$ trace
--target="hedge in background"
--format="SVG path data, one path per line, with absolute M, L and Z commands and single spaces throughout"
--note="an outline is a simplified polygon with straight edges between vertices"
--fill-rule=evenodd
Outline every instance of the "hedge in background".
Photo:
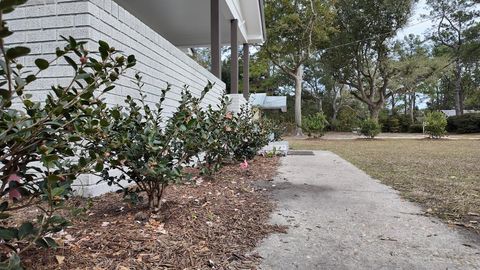
M 472 114 L 466 114 L 458 116 L 452 116 L 447 119 L 448 124 L 447 125 L 447 131 L 449 132 L 462 134 L 465 133 L 480 133 L 480 113 L 474 113 Z

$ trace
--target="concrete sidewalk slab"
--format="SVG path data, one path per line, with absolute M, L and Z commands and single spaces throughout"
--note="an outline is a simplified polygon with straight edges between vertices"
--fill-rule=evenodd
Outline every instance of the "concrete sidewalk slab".
M 272 214 L 271 223 L 289 226 L 288 234 L 274 234 L 263 241 L 257 250 L 264 259 L 260 269 L 480 269 L 480 237 L 448 226 L 437 219 L 423 216 L 423 209 L 412 203 L 401 199 L 397 192 L 373 179 L 346 161 L 331 152 L 314 151 L 315 156 L 288 156 L 282 160 L 278 175 L 272 184 L 274 198 L 278 203 L 278 210 Z

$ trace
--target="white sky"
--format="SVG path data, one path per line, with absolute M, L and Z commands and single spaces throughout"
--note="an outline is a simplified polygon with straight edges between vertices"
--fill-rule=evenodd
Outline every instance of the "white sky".
M 432 21 L 422 17 L 422 15 L 426 15 L 429 13 L 428 8 L 426 4 L 426 0 L 420 0 L 415 6 L 413 16 L 409 20 L 407 24 L 403 29 L 398 32 L 397 37 L 402 40 L 405 35 L 413 34 L 423 36 L 428 29 L 432 27 L 433 23 Z

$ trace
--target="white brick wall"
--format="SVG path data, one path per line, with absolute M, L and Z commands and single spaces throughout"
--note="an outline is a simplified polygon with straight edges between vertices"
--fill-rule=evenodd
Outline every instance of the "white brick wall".
M 218 104 L 218 99 L 223 93 L 225 85 L 212 74 L 135 17 L 111 0 L 30 0 L 26 5 L 19 8 L 14 12 L 6 16 L 6 20 L 15 34 L 7 39 L 7 45 L 26 45 L 32 49 L 32 55 L 24 58 L 20 61 L 27 67 L 33 67 L 35 58 L 53 59 L 56 47 L 63 47 L 64 43 L 60 36 L 72 36 L 79 40 L 89 41 L 88 49 L 95 52 L 98 48 L 96 41 L 103 40 L 128 55 L 134 53 L 138 62 L 136 67 L 126 77 L 119 81 L 118 85 L 107 97 L 107 102 L 111 104 L 121 104 L 127 95 L 138 96 L 134 86 L 130 81 L 136 71 L 141 71 L 145 85 L 144 90 L 147 95 L 147 100 L 152 103 L 158 101 L 158 93 L 169 84 L 173 87 L 164 103 L 166 117 L 170 116 L 178 104 L 181 90 L 186 85 L 192 93 L 199 95 L 209 80 L 214 83 L 214 88 L 205 99 L 205 104 Z M 62 59 L 58 63 L 42 74 L 41 78 L 28 88 L 38 100 L 44 99 L 51 85 L 64 83 L 66 79 L 72 74 L 68 66 Z M 99 195 L 99 186 L 94 190 L 84 187 L 82 192 L 86 195 Z M 91 185 L 95 182 L 90 176 L 84 176 L 82 181 Z

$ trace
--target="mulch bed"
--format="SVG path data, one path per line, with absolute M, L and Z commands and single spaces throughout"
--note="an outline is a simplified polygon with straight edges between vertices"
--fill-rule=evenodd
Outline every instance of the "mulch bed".
M 111 193 L 93 199 L 93 206 L 82 215 L 72 219 L 73 226 L 53 236 L 61 246 L 56 250 L 33 249 L 21 257 L 28 269 L 220 269 L 255 269 L 261 257 L 251 252 L 259 242 L 271 233 L 284 232 L 286 228 L 267 224 L 274 206 L 268 197 L 266 190 L 254 183 L 258 181 L 270 181 L 274 176 L 279 158 L 265 158 L 259 157 L 252 162 L 248 170 L 242 170 L 238 164 L 227 166 L 210 181 L 199 178 L 196 184 L 171 186 L 167 190 L 166 199 L 159 214 L 151 214 L 143 206 L 132 206 L 122 200 L 121 195 Z M 77 207 L 87 206 L 87 200 L 76 199 Z

